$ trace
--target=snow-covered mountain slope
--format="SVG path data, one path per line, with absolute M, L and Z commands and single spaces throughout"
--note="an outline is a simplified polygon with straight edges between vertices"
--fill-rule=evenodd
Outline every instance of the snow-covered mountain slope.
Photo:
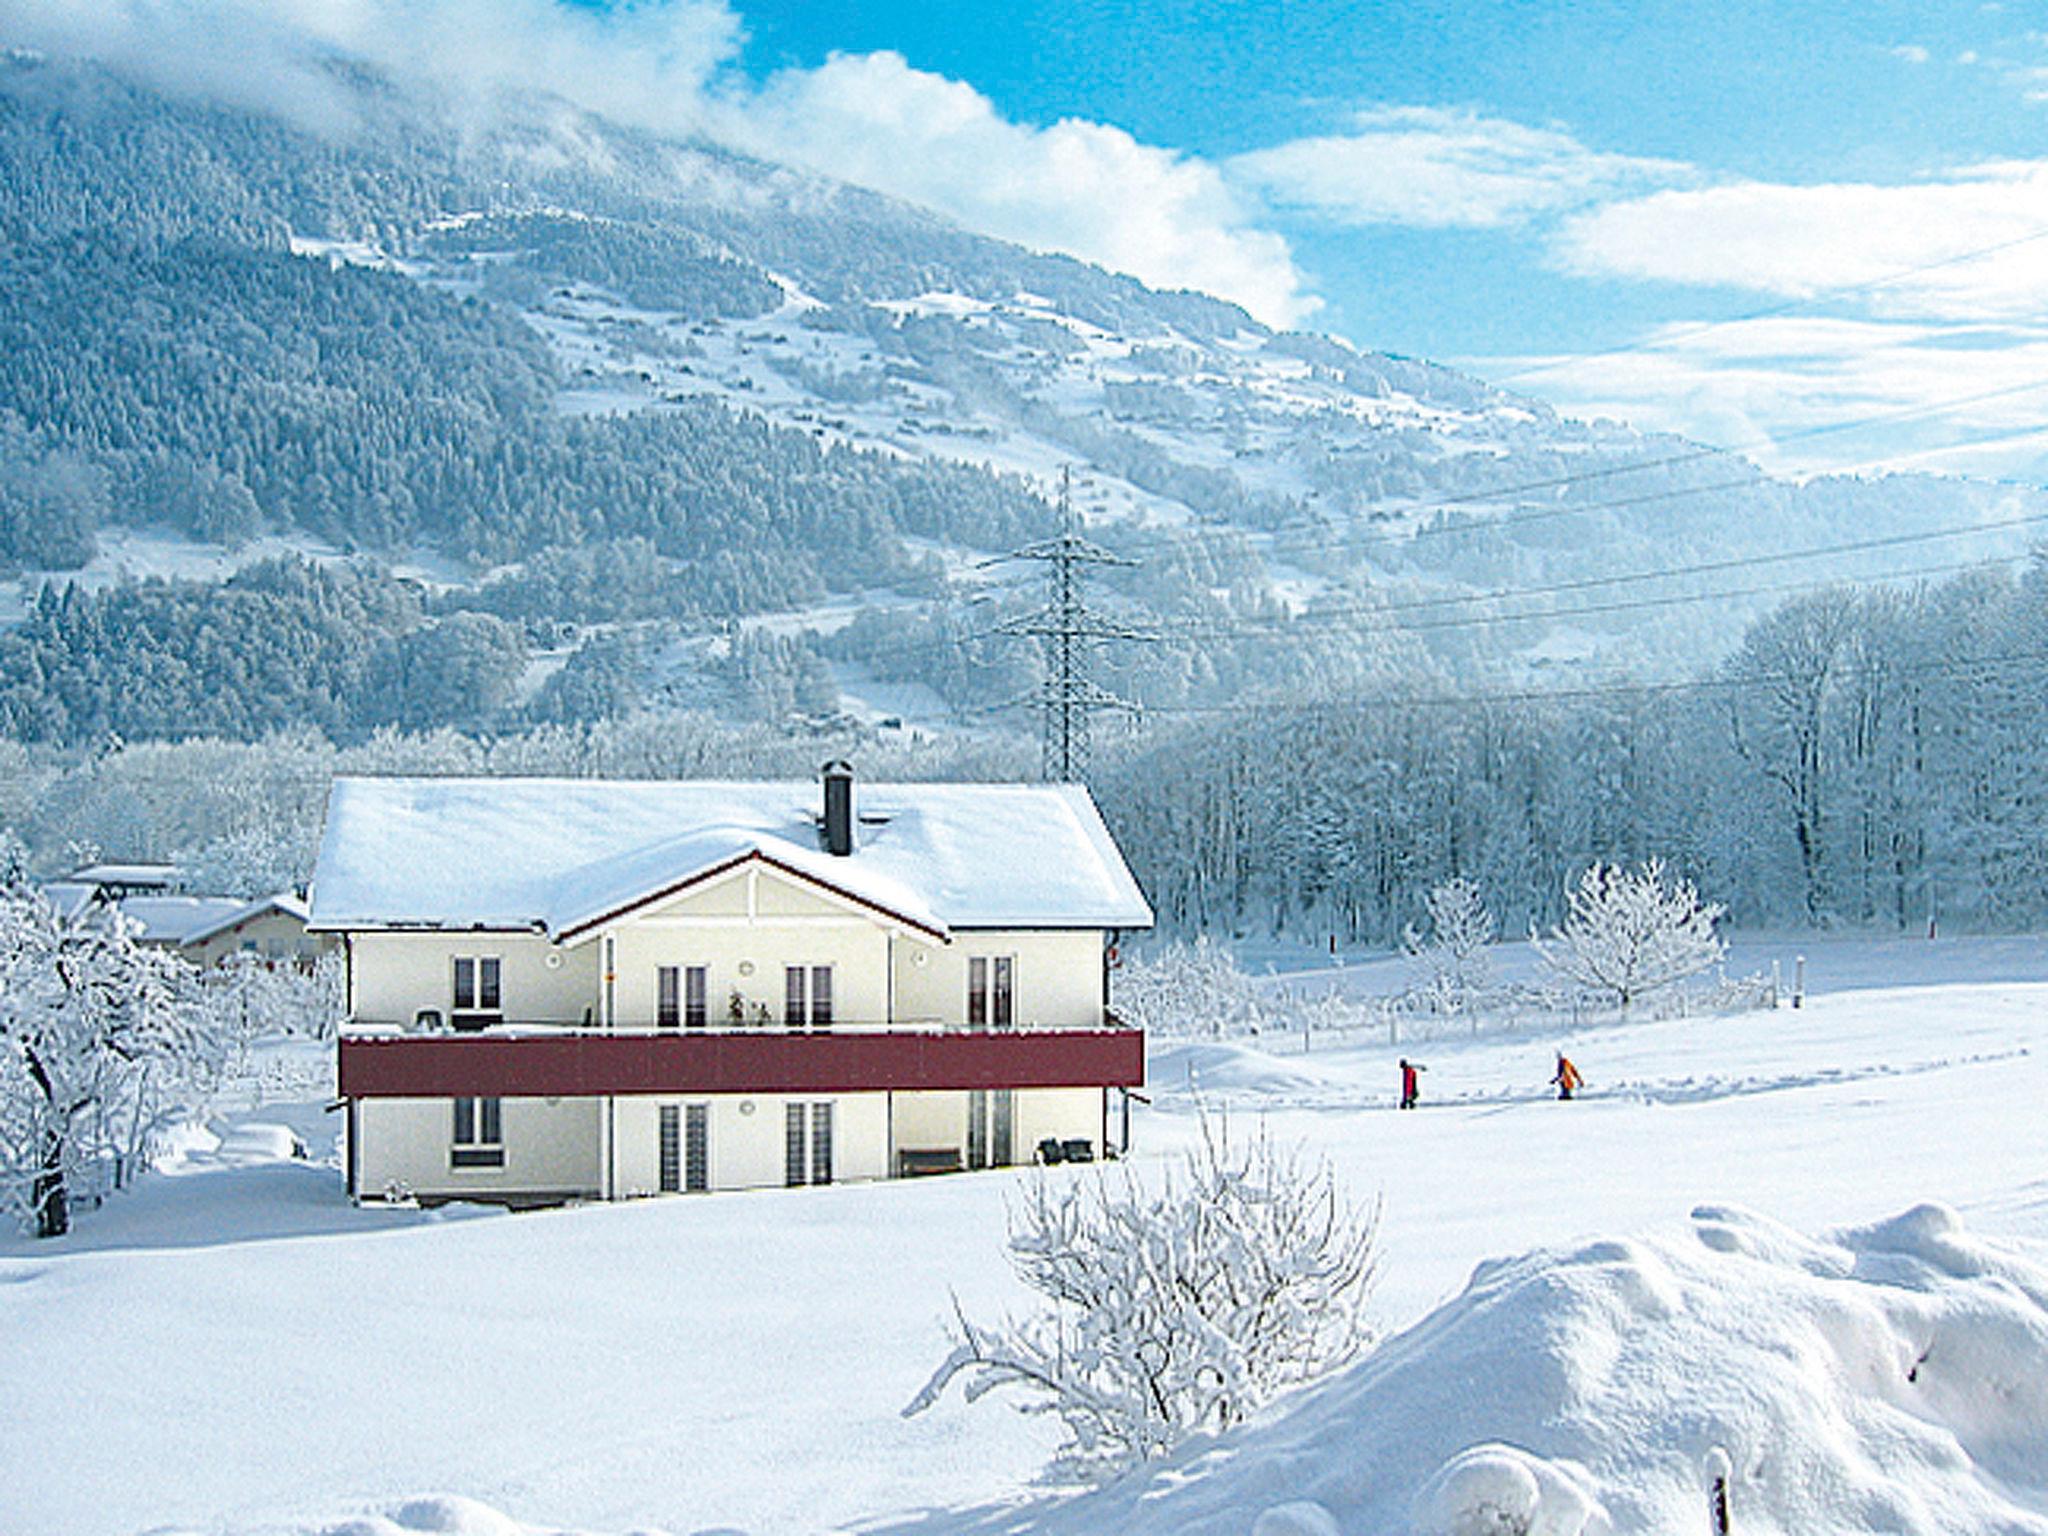
M 1094 535 L 1140 563 L 1101 578 L 1164 631 L 1119 677 L 1157 705 L 1256 690 L 1336 688 L 1432 657 L 1449 673 L 1564 674 L 1592 661 L 1678 667 L 1725 648 L 1739 622 L 1788 591 L 1829 578 L 1952 568 L 1974 556 L 2017 553 L 2048 502 L 2038 491 L 1920 477 L 1777 482 L 1738 456 L 1608 423 L 1579 423 L 1445 368 L 1261 327 L 1236 308 L 970 234 L 915 208 L 708 144 L 657 139 L 542 100 L 503 104 L 494 122 L 454 124 L 363 76 L 365 130 L 343 138 L 148 91 L 61 59 L 0 64 L 1 221 L 19 301 L 0 328 L 31 363 L 0 377 L 0 434 L 21 423 L 21 487 L 0 474 L 0 556 L 8 553 L 7 501 L 64 507 L 14 541 L 21 564 L 49 568 L 107 515 L 107 497 L 72 493 L 71 457 L 103 461 L 114 516 L 207 529 L 303 528 L 339 546 L 517 561 L 545 549 L 646 533 L 690 590 L 692 621 L 807 611 L 821 596 L 892 584 L 918 609 L 848 631 L 833 658 L 890 682 L 960 667 L 931 638 L 980 628 L 972 600 L 1023 601 L 976 563 L 1018 541 L 1065 468 Z M 61 352 L 67 311 L 91 293 L 94 356 L 117 348 L 145 378 L 111 376 Z M 185 305 L 249 325 L 156 347 L 152 327 Z M 872 453 L 799 463 L 765 422 L 827 448 Z M 1705 563 L 1717 570 L 1644 582 L 1611 579 Z M 730 580 L 705 574 L 721 548 L 742 564 Z M 1916 543 L 1803 557 L 1898 534 Z M 789 508 L 824 480 L 820 509 Z

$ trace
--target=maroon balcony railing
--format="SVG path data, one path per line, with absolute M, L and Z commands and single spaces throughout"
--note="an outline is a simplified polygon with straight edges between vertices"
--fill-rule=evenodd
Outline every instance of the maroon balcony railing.
M 822 1093 L 894 1090 L 1140 1086 L 1144 1083 L 1143 1032 L 1124 1028 L 1034 1029 L 997 1032 L 916 1029 L 800 1032 L 775 1029 L 661 1033 L 600 1032 L 344 1035 L 339 1044 L 339 1092 L 343 1098 L 408 1097 L 556 1097 L 635 1094 Z

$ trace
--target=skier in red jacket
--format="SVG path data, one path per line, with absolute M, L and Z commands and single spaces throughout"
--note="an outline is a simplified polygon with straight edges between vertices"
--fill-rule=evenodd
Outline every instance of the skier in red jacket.
M 1400 1108 L 1405 1110 L 1416 1107 L 1419 1097 L 1419 1072 L 1426 1069 L 1419 1064 L 1412 1063 L 1403 1057 L 1399 1063 L 1401 1078 L 1401 1095 Z

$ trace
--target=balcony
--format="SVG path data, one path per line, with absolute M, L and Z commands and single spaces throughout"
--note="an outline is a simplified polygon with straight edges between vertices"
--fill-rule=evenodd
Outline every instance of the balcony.
M 407 1033 L 365 1024 L 352 1025 L 339 1042 L 339 1090 L 342 1097 L 567 1097 L 617 1095 L 824 1094 L 872 1091 L 1138 1086 L 1144 1083 L 1143 1033 L 1114 1023 L 1102 1028 L 1032 1028 L 992 1032 L 937 1025 L 836 1024 L 828 1029 L 749 1028 L 613 1032 L 563 1026 L 506 1024 L 473 1033 Z

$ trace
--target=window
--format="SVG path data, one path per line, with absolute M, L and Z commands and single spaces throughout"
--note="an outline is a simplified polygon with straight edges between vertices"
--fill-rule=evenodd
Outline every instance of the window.
M 453 1142 L 450 1164 L 455 1168 L 497 1168 L 505 1165 L 502 1131 L 502 1104 L 499 1098 L 465 1098 L 453 1100 Z
M 834 1154 L 834 1105 L 830 1102 L 804 1103 L 790 1102 L 785 1108 L 785 1181 L 787 1186 L 825 1185 L 833 1182 Z
M 807 1183 L 808 1168 L 806 1156 L 805 1109 L 804 1104 L 792 1102 L 786 1105 L 785 1120 L 786 1147 L 785 1152 L 785 1182 L 788 1187 L 802 1186 Z
M 811 1105 L 811 1182 L 815 1185 L 827 1185 L 833 1181 L 833 1105 L 829 1102 L 819 1102 Z
M 966 1164 L 971 1171 L 989 1167 L 989 1120 L 987 1091 L 978 1089 L 969 1091 Z
M 659 1110 L 659 1163 L 658 1188 L 661 1193 L 679 1192 L 681 1187 L 681 1156 L 680 1113 L 675 1105 L 662 1105 Z
M 501 963 L 497 957 L 457 957 L 453 963 L 453 1022 L 457 1028 L 477 1029 L 502 1020 Z
M 1015 1020 L 1014 991 L 1015 957 L 970 957 L 968 968 L 967 1022 L 972 1029 L 1013 1029 Z
M 1014 1160 L 1015 1112 L 1014 1089 L 969 1091 L 966 1162 L 969 1169 L 1010 1166 Z
M 670 1104 L 660 1108 L 659 1189 L 664 1193 L 683 1191 L 700 1192 L 708 1190 L 708 1105 L 694 1104 L 679 1108 Z
M 792 1029 L 810 1028 L 829 1029 L 833 1021 L 833 976 L 831 966 L 786 966 L 784 1027 Z
M 684 1187 L 689 1192 L 700 1192 L 708 1190 L 708 1105 L 695 1104 L 687 1107 L 685 1114 Z
M 1015 1116 L 1014 1090 L 1007 1089 L 992 1090 L 990 1153 L 991 1165 L 997 1167 L 1012 1166 Z
M 680 1025 L 697 1031 L 705 1028 L 708 1021 L 707 1002 L 707 967 L 699 965 L 684 967 L 665 966 L 658 969 L 657 1027 L 663 1030 L 675 1030 Z

